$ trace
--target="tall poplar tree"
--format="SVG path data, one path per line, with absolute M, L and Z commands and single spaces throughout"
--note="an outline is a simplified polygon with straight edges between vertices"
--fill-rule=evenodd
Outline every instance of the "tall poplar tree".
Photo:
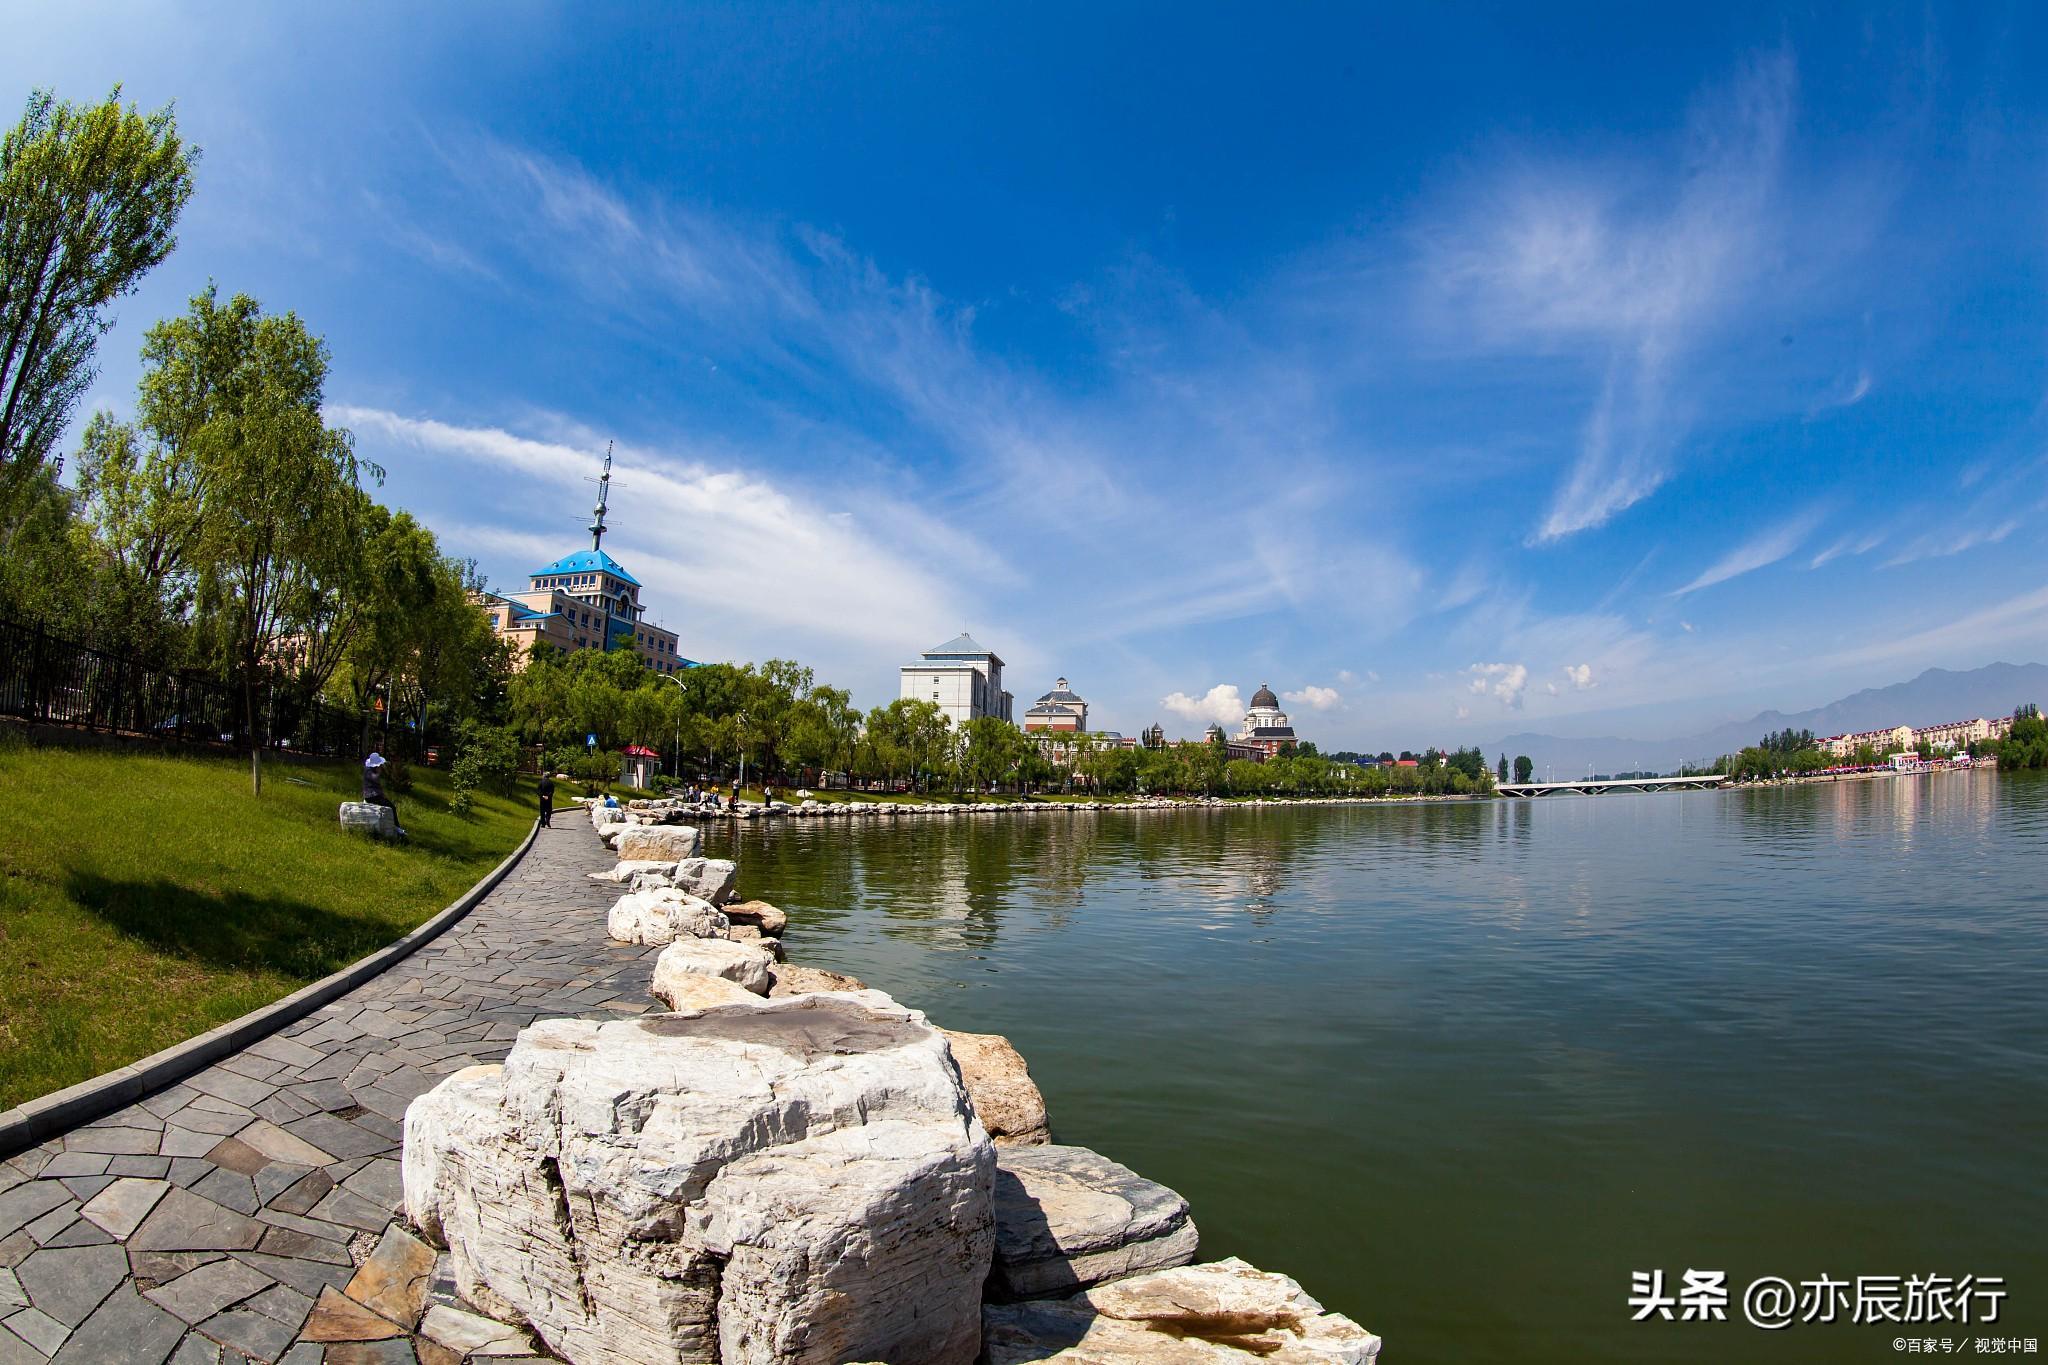
M 119 86 L 101 103 L 77 107 L 41 90 L 31 93 L 22 119 L 0 139 L 0 547 L 11 539 L 19 494 L 41 474 L 76 404 L 93 379 L 92 361 L 99 339 L 113 323 L 106 308 L 172 251 L 176 221 L 192 191 L 192 169 L 199 151 L 180 140 L 170 107 L 145 115 L 121 104 Z

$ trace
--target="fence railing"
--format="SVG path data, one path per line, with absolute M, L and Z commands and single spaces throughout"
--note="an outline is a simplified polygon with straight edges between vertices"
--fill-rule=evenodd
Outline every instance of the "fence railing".
M 212 675 L 88 646 L 52 633 L 45 626 L 0 619 L 0 714 L 36 722 L 158 738 L 250 747 L 246 700 L 240 687 Z M 364 716 L 319 703 L 300 703 L 273 679 L 264 679 L 256 694 L 259 728 L 269 748 L 320 755 L 354 754 L 363 740 Z M 421 751 L 420 737 L 404 726 L 388 732 L 373 715 L 370 730 L 372 743 L 391 743 L 412 757 Z

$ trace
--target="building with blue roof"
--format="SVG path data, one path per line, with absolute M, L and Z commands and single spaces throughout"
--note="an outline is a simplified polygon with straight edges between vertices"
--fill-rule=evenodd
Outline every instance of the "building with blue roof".
M 668 674 L 698 663 L 679 654 L 677 633 L 646 620 L 640 581 L 602 548 L 612 455 L 607 451 L 592 527 L 593 547 L 568 554 L 530 573 L 526 592 L 506 594 L 484 593 L 477 599 L 499 636 L 513 642 L 516 664 L 522 667 L 538 647 L 566 654 L 584 650 L 631 649 L 652 669 Z

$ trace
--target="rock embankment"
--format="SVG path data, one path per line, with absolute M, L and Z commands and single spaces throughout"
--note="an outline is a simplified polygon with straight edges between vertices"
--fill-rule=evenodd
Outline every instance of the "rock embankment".
M 732 863 L 701 859 L 695 828 L 653 826 L 598 807 L 592 822 L 621 855 L 604 879 L 628 885 L 603 927 L 621 941 L 661 945 L 651 992 L 667 1011 L 624 1021 L 544 1020 L 522 1030 L 504 1063 L 455 1073 L 406 1111 L 403 1180 L 407 1212 L 428 1239 L 445 1247 L 444 1270 L 470 1307 L 533 1334 L 571 1365 L 775 1365 L 1153 1362 L 1370 1362 L 1381 1342 L 1348 1318 L 1326 1312 L 1293 1281 L 1232 1260 L 1194 1266 L 1198 1233 L 1184 1198 L 1087 1148 L 1054 1144 L 1044 1102 L 1020 1054 L 1001 1036 L 949 1032 L 850 976 L 778 960 L 788 916 L 768 903 L 734 899 Z
M 1237 799 L 1202 797 L 1105 800 L 930 802 L 857 801 L 824 802 L 813 799 L 790 802 L 724 804 L 692 803 L 676 798 L 638 798 L 616 807 L 593 806 L 594 820 L 609 845 L 617 832 L 606 833 L 611 826 L 655 826 L 692 820 L 785 818 L 858 821 L 929 817 L 969 818 L 1002 814 L 1049 814 L 1114 811 L 1127 812 L 1345 805 L 1385 805 L 1392 801 L 1458 801 L 1479 799 L 1471 796 L 1405 796 L 1401 797 L 1264 797 Z

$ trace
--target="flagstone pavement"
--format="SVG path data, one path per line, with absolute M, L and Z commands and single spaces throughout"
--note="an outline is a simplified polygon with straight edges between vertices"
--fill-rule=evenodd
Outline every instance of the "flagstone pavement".
M 619 889 L 584 876 L 612 861 L 573 807 L 466 918 L 408 959 L 276 1035 L 106 1118 L 0 1163 L 0 1365 L 35 1362 L 202 1365 L 287 1361 L 289 1365 L 532 1360 L 531 1347 L 462 1311 L 425 1249 L 392 1223 L 401 1206 L 400 1125 L 407 1103 L 456 1069 L 502 1059 L 519 1030 L 540 1017 L 610 1017 L 647 1011 L 654 950 L 609 942 L 602 916 Z

